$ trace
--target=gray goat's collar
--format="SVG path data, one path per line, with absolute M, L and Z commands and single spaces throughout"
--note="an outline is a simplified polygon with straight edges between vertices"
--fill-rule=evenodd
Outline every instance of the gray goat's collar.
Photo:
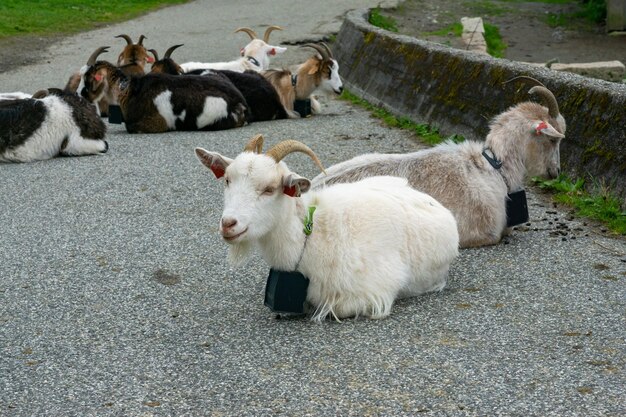
M 298 75 L 297 73 L 292 73 L 291 76 L 291 82 L 293 87 L 295 88 L 297 83 Z
M 499 170 L 502 166 L 502 161 L 497 159 L 494 152 L 489 148 L 484 148 L 482 152 L 482 155 L 489 163 L 494 169 Z M 487 152 L 488 151 L 494 156 L 490 156 Z

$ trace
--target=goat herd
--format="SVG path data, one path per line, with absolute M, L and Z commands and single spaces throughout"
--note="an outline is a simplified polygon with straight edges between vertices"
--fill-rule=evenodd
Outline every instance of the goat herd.
M 218 177 L 225 179 L 224 208 L 219 227 L 221 236 L 230 246 L 230 260 L 237 265 L 245 260 L 252 247 L 257 247 L 272 268 L 285 271 L 298 271 L 310 279 L 306 297 L 314 319 L 356 317 L 382 318 L 388 315 L 395 299 L 443 289 L 450 266 L 461 248 L 495 244 L 510 230 L 507 221 L 507 203 L 512 193 L 522 190 L 526 174 L 555 178 L 560 172 L 559 146 L 566 127 L 554 95 L 537 80 L 522 76 L 515 78 L 533 85 L 528 94 L 536 94 L 544 104 L 529 101 L 517 104 L 494 118 L 485 141 L 446 142 L 432 148 L 407 154 L 365 154 L 325 169 L 315 154 L 306 144 L 292 140 L 280 142 L 263 154 L 263 136 L 254 136 L 234 159 L 196 147 L 196 157 Z M 316 53 L 293 70 L 269 70 L 269 58 L 287 49 L 268 44 L 270 32 L 281 28 L 270 25 L 261 41 L 250 28 L 238 28 L 252 39 L 235 61 L 215 63 L 190 62 L 179 65 L 170 58 L 173 51 L 182 45 L 173 45 L 160 60 L 157 51 L 143 47 L 143 34 L 135 44 L 128 35 L 118 35 L 127 42 L 115 65 L 97 59 L 108 47 L 97 48 L 80 71 L 72 75 L 64 89 L 49 88 L 30 95 L 22 93 L 0 94 L 0 162 L 27 162 L 46 159 L 59 155 L 87 155 L 107 152 L 106 127 L 101 119 L 113 104 L 119 106 L 128 132 L 154 133 L 175 130 L 216 130 L 233 128 L 256 121 L 301 117 L 294 109 L 295 100 L 310 99 L 313 114 L 321 111 L 313 92 L 340 93 L 342 89 L 337 63 L 326 44 L 305 44 Z M 293 152 L 307 153 L 323 172 L 311 181 L 289 170 L 282 158 Z M 147 62 L 152 64 L 150 74 L 143 71 Z

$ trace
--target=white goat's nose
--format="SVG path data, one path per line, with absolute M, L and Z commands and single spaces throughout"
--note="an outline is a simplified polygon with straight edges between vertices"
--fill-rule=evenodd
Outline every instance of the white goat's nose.
M 222 227 L 225 230 L 233 227 L 237 224 L 237 220 L 233 218 L 227 217 L 223 217 L 221 221 Z

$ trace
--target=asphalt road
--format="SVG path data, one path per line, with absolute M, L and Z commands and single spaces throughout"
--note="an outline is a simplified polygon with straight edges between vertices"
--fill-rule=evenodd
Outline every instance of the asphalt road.
M 311 145 L 326 166 L 365 152 L 406 152 L 422 147 L 408 133 L 380 126 L 367 112 L 340 101 L 323 100 L 323 115 L 308 119 L 265 122 L 223 132 L 177 132 L 155 135 L 127 135 L 121 125 L 109 125 L 110 152 L 103 156 L 60 158 L 33 164 L 0 164 L 0 416 L 238 416 L 545 415 L 616 416 L 626 414 L 626 287 L 626 239 L 612 237 L 531 194 L 531 220 L 497 246 L 462 250 L 450 273 L 449 286 L 442 292 L 398 302 L 386 320 L 352 320 L 315 324 L 304 319 L 276 319 L 262 304 L 267 267 L 257 255 L 243 268 L 232 270 L 226 262 L 227 248 L 217 234 L 223 187 L 196 159 L 192 149 L 198 145 L 234 157 L 253 134 L 263 133 L 268 144 L 292 137 Z M 71 37 L 42 52 L 42 63 L 0 74 L 0 91 L 29 91 L 63 84 L 98 45 L 120 45 L 119 33 L 148 36 L 147 45 L 162 50 L 175 43 L 186 43 L 174 56 L 181 61 L 195 59 L 225 60 L 236 56 L 247 37 L 231 33 L 235 27 L 280 24 L 286 30 L 272 33 L 273 43 L 320 39 L 338 29 L 345 10 L 378 4 L 374 1 L 304 2 L 266 0 L 254 2 L 206 0 L 163 10 L 130 22 Z M 308 157 L 294 153 L 285 160 L 294 171 L 311 178 L 318 173 Z M 278 66 L 298 62 L 305 53 L 290 45 L 287 52 L 273 62 Z

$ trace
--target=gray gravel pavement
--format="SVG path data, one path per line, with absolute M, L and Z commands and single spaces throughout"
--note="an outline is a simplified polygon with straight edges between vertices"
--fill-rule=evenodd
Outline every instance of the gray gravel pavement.
M 366 112 L 341 101 L 323 100 L 324 114 L 313 118 L 256 123 L 240 129 L 218 132 L 177 132 L 155 135 L 128 135 L 121 125 L 109 125 L 110 152 L 103 156 L 60 158 L 33 164 L 0 164 L 0 416 L 288 416 L 541 415 L 617 416 L 626 414 L 626 288 L 626 239 L 613 237 L 531 194 L 531 220 L 495 247 L 462 250 L 450 273 L 449 285 L 443 292 L 398 302 L 387 320 L 351 320 L 318 324 L 302 319 L 276 319 L 263 305 L 263 291 L 268 269 L 257 255 L 243 268 L 232 270 L 226 262 L 227 248 L 216 232 L 222 204 L 222 185 L 194 158 L 193 147 L 200 146 L 234 157 L 253 134 L 263 133 L 268 144 L 289 138 L 303 140 L 316 151 L 326 166 L 364 152 L 406 152 L 422 147 L 408 133 L 383 127 Z M 205 56 L 217 60 L 233 58 L 246 39 L 230 33 L 237 26 L 283 25 L 287 30 L 271 34 L 274 43 L 321 38 L 338 29 L 345 10 L 378 4 L 372 1 L 317 2 L 267 1 L 247 2 L 206 1 L 165 9 L 136 20 L 67 39 L 49 49 L 43 63 L 0 74 L 0 91 L 29 91 L 64 84 L 69 75 L 98 45 L 117 45 L 114 34 L 148 35 L 149 45 L 163 49 L 182 40 L 186 46 L 175 53 L 182 61 Z M 294 154 L 285 161 L 296 171 L 312 179 L 317 170 L 305 155 Z M 274 63 L 278 66 L 298 62 L 303 53 L 293 46 Z

